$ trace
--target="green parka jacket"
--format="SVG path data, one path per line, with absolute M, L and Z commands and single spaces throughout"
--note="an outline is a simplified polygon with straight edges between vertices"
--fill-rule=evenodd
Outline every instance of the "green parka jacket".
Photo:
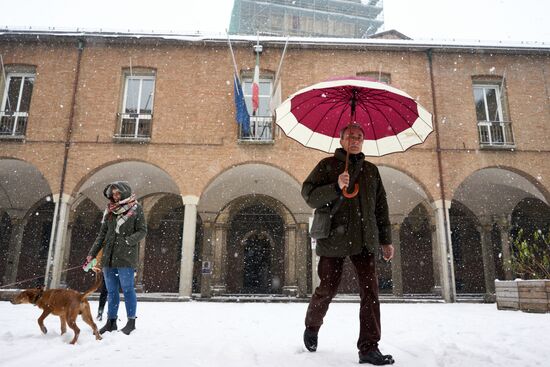
M 364 155 L 362 153 L 350 156 L 349 173 L 351 178 L 350 187 L 357 181 L 359 185 L 359 193 L 354 199 L 343 198 L 339 208 L 334 214 L 331 221 L 331 232 L 328 238 L 317 240 L 316 252 L 318 256 L 343 257 L 358 254 L 366 247 L 370 253 L 377 253 L 379 245 L 391 244 L 391 226 L 386 195 L 378 169 L 375 165 L 364 160 Z M 326 205 L 331 207 L 341 198 L 341 191 L 338 185 L 338 176 L 344 171 L 346 155 L 345 149 L 338 148 L 333 157 L 326 158 L 320 161 L 307 178 L 303 184 L 301 193 L 307 204 L 312 208 L 316 209 Z
M 113 214 L 107 214 L 102 224 L 98 235 L 88 255 L 96 258 L 99 251 L 103 248 L 102 263 L 103 267 L 127 267 L 136 268 L 138 264 L 139 243 L 146 235 L 147 229 L 142 206 L 138 202 L 134 215 L 130 216 L 125 223 L 120 226 L 118 234 L 115 230 L 117 223 L 117 216 Z M 110 183 L 104 190 L 103 195 L 111 201 L 113 188 L 117 188 L 121 194 L 121 200 L 128 198 L 132 192 L 130 187 L 127 182 L 121 181 Z

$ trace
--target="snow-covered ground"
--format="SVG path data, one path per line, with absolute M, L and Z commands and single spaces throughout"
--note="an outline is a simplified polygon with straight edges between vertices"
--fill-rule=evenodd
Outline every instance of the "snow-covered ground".
M 77 345 L 69 345 L 72 331 L 60 337 L 58 317 L 51 316 L 46 319 L 48 335 L 42 335 L 36 323 L 40 310 L 30 305 L 12 305 L 8 302 L 0 302 L 0 366 L 120 366 L 241 367 L 256 366 L 299 367 L 352 366 L 358 363 L 355 344 L 358 331 L 358 303 L 332 303 L 319 336 L 319 347 L 316 353 L 308 353 L 302 345 L 303 320 L 307 303 L 274 303 L 138 302 L 137 329 L 130 337 L 118 332 L 104 334 L 103 341 L 96 341 L 87 325 L 79 318 L 78 322 L 81 332 Z M 381 351 L 395 355 L 395 366 L 419 367 L 442 366 L 488 367 L 493 366 L 550 366 L 550 314 L 532 314 L 510 311 L 497 311 L 495 304 L 382 304 L 382 334 Z M 92 301 L 94 315 L 98 302 Z M 119 322 L 123 326 L 126 320 L 123 316 Z M 126 314 L 121 304 L 121 315 Z

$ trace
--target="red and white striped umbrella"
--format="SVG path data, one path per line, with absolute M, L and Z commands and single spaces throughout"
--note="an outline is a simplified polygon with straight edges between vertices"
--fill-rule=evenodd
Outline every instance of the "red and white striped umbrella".
M 424 142 L 433 129 L 432 115 L 406 93 L 391 86 L 365 78 L 351 77 L 325 81 L 300 90 L 283 102 L 276 110 L 276 123 L 282 128 L 286 135 L 306 146 L 330 153 L 340 147 L 340 130 L 353 121 L 363 126 L 364 133 L 363 154 L 370 156 L 381 156 L 391 153 L 404 151 L 414 145 Z

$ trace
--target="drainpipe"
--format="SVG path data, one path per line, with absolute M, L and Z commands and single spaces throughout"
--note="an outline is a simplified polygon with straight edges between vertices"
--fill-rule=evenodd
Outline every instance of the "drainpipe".
M 436 138 L 436 149 L 438 165 L 438 170 L 440 186 L 440 194 L 442 202 L 443 220 L 445 239 L 445 246 L 447 254 L 446 259 L 446 263 L 441 265 L 447 267 L 447 280 L 450 286 L 450 290 L 447 301 L 451 302 L 456 302 L 456 295 L 454 291 L 454 274 L 453 276 L 454 267 L 452 263 L 452 247 L 450 242 L 449 223 L 449 219 L 447 214 L 445 190 L 443 175 L 442 158 L 440 140 L 438 116 L 437 115 L 437 107 L 435 91 L 435 86 L 433 72 L 432 49 L 426 50 L 428 61 L 432 96 L 434 124 L 434 130 Z
M 82 54 L 85 46 L 85 41 L 79 38 L 77 46 L 77 57 L 71 102 L 71 108 L 69 118 L 69 124 L 66 133 L 64 147 L 64 153 L 58 202 L 55 207 L 54 217 L 52 229 L 52 237 L 49 248 L 48 257 L 48 263 L 46 273 L 45 284 L 46 288 L 50 288 L 54 276 L 53 271 L 55 268 L 55 261 L 57 260 L 55 254 L 60 251 L 56 251 L 57 246 L 61 246 L 63 244 L 58 242 L 58 235 L 62 204 L 68 161 L 68 157 L 71 144 L 76 106 L 76 96 L 79 80 L 81 65 Z

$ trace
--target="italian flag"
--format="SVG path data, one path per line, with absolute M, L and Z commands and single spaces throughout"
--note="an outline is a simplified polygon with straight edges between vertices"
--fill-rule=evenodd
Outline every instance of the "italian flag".
M 259 65 L 259 53 L 256 53 L 256 63 L 254 71 L 253 81 L 252 84 L 252 108 L 253 116 L 254 114 L 255 116 L 259 106 L 259 72 L 260 74 Z

